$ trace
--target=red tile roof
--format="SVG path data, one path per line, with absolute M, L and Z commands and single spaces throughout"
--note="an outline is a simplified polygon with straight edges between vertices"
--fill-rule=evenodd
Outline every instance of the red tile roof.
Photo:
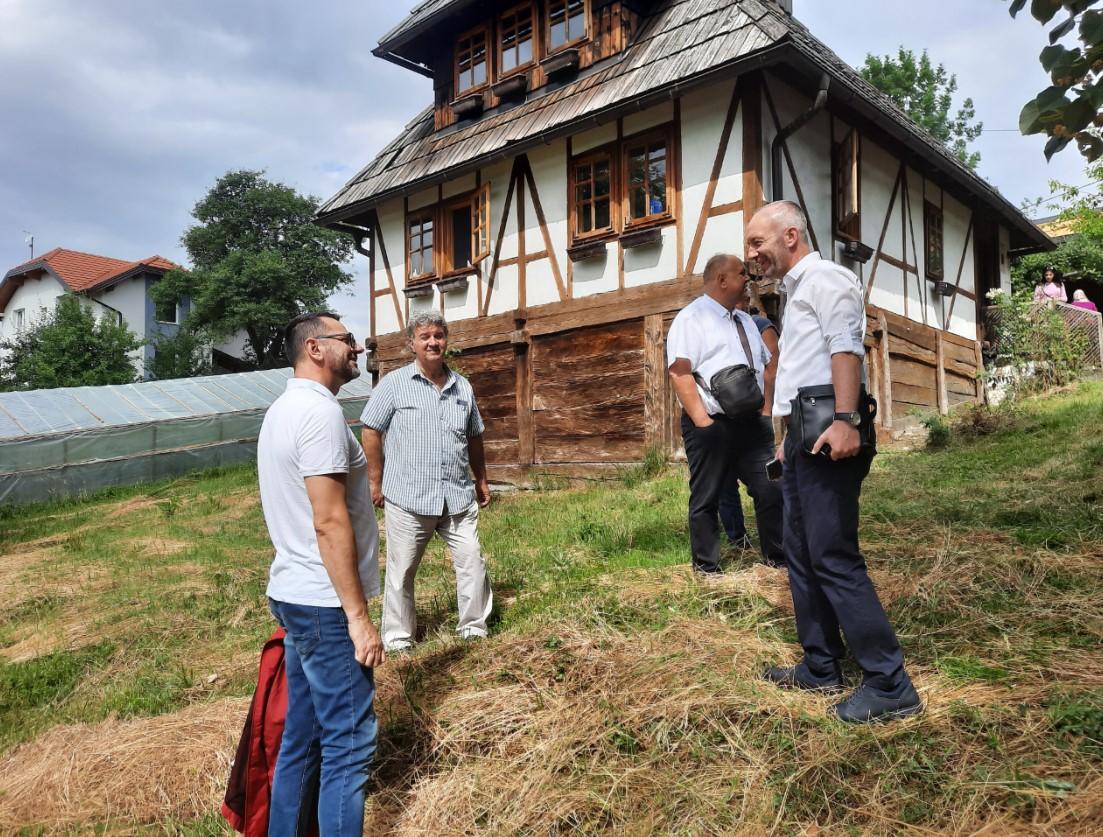
M 156 255 L 137 261 L 128 261 L 60 248 L 56 248 L 7 272 L 5 279 L 33 270 L 47 267 L 71 290 L 76 292 L 92 290 L 136 268 L 147 267 L 164 271 L 178 269 L 179 266 L 160 256 Z

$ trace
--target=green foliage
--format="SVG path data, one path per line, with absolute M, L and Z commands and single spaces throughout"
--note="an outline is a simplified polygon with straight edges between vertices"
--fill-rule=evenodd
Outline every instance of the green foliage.
M 980 154 L 969 150 L 968 145 L 980 136 L 984 124 L 975 121 L 975 108 L 971 98 L 966 98 L 957 112 L 952 112 L 954 95 L 958 88 L 956 75 L 948 73 L 942 63 L 934 67 L 925 49 L 918 58 L 914 52 L 900 46 L 896 57 L 888 55 L 881 57 L 868 55 L 859 71 L 863 77 L 892 99 L 910 119 L 943 144 L 966 165 L 975 169 L 980 160 Z
M 149 370 L 153 378 L 160 380 L 193 377 L 209 374 L 211 370 L 207 345 L 202 333 L 181 328 L 176 335 L 162 335 L 154 339 L 152 343 L 155 353 Z
M 942 416 L 936 413 L 924 415 L 919 421 L 926 429 L 928 434 L 927 439 L 927 446 L 932 449 L 944 448 L 950 443 L 951 433 L 949 422 Z
M 657 446 L 651 446 L 645 452 L 643 459 L 637 464 L 621 469 L 619 475 L 626 488 L 633 488 L 661 474 L 666 467 L 666 458 L 662 449 Z
M 1034 304 L 1032 291 L 1024 289 L 1009 294 L 1000 292 L 991 293 L 990 298 L 994 312 L 991 322 L 995 337 L 993 343 L 997 353 L 997 364 L 1010 367 L 1015 378 L 1012 394 L 1018 391 L 1036 391 L 1067 384 L 1076 379 L 1082 370 L 1086 339 L 1083 333 L 1069 329 L 1063 317 L 1050 306 Z
M 1039 60 L 1043 69 L 1050 74 L 1052 84 L 1025 105 L 1020 113 L 1020 130 L 1025 135 L 1042 133 L 1049 137 L 1044 152 L 1047 160 L 1075 140 L 1082 155 L 1091 162 L 1103 155 L 1103 143 L 1098 130 L 1103 124 L 1103 11 L 1093 10 L 1100 0 L 1031 0 L 1031 15 L 1046 26 L 1063 10 L 1068 15 L 1049 32 L 1049 44 L 1040 53 Z M 1067 48 L 1057 42 L 1075 30 L 1080 46 Z M 1012 0 L 1009 11 L 1013 18 L 1026 6 L 1026 0 Z
M 137 370 L 129 353 L 140 347 L 142 342 L 110 312 L 98 319 L 91 306 L 76 296 L 66 294 L 58 299 L 54 311 L 47 314 L 27 330 L 0 344 L 0 348 L 8 353 L 0 365 L 0 391 L 80 386 L 93 386 L 130 383 L 137 379 Z
M 196 222 L 181 238 L 193 265 L 191 271 L 171 271 L 150 292 L 158 303 L 174 302 L 189 296 L 192 304 L 182 330 L 209 332 L 214 339 L 227 337 L 240 330 L 246 331 L 253 360 L 264 369 L 284 365 L 282 331 L 288 321 L 304 311 L 325 309 L 328 295 L 352 280 L 340 267 L 351 256 L 352 239 L 313 224 L 313 218 L 319 202 L 314 196 L 302 196 L 290 187 L 265 179 L 262 172 L 244 170 L 225 173 L 192 211 Z

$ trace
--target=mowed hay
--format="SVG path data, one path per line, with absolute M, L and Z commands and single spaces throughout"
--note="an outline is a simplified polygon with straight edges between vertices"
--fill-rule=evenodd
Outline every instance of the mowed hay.
M 169 715 L 58 727 L 21 746 L 0 761 L 0 831 L 30 826 L 60 827 L 91 823 L 150 824 L 173 819 L 185 821 L 203 817 L 219 808 L 234 751 L 248 707 L 248 699 L 230 699 L 200 704 Z

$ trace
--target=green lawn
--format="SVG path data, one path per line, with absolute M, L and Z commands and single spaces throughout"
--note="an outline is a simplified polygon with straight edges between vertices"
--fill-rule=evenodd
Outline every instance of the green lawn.
M 1103 446 L 1103 385 L 1092 382 L 1056 398 L 1027 402 L 999 434 L 953 440 L 944 450 L 884 453 L 876 459 L 863 502 L 863 546 L 929 710 L 919 718 L 876 728 L 847 728 L 825 717 L 826 700 L 772 690 L 754 676 L 765 663 L 797 656 L 784 576 L 734 555 L 731 574 L 719 584 L 699 585 L 688 574 L 685 473 L 675 465 L 653 478 L 630 472 L 620 482 L 504 495 L 482 516 L 482 535 L 495 586 L 497 622 L 487 642 L 461 645 L 451 635 L 455 607 L 450 562 L 436 543 L 418 576 L 419 617 L 428 634 L 416 652 L 378 670 L 381 740 L 367 828 L 415 833 L 593 831 L 788 834 L 816 825 L 826 833 L 969 832 L 981 828 L 1096 834 L 1103 825 Z M 0 829 L 53 834 L 56 829 L 221 834 L 217 795 L 253 683 L 258 650 L 273 626 L 263 597 L 270 549 L 256 497 L 255 473 L 247 467 L 114 492 L 86 500 L 0 512 Z M 161 766 L 138 767 L 124 802 L 108 785 L 131 741 L 164 754 Z

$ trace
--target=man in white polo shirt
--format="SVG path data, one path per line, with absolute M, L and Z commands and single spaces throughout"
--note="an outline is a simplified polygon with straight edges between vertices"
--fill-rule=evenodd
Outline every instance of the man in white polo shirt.
M 360 375 L 356 359 L 363 349 L 332 313 L 313 313 L 294 318 L 285 331 L 285 351 L 295 370 L 286 390 L 267 411 L 258 440 L 258 469 L 263 512 L 275 550 L 267 591 L 273 615 L 288 632 L 284 642 L 288 701 L 285 725 L 271 793 L 269 835 L 301 835 L 316 816 L 322 835 L 361 835 L 367 782 L 376 743 L 373 668 L 386 660 L 380 635 L 368 615 L 366 600 L 379 594 L 378 530 L 371 502 L 365 454 L 347 424 L 336 395 L 342 385 Z
M 672 323 L 666 345 L 668 369 L 676 395 L 683 408 L 681 427 L 690 474 L 690 495 L 688 521 L 693 569 L 703 577 L 720 574 L 718 514 L 720 495 L 732 472 L 747 488 L 754 502 L 762 556 L 767 563 L 780 566 L 783 561 L 781 530 L 781 495 L 777 484 L 768 480 L 764 466 L 773 457 L 774 440 L 770 410 L 772 391 L 764 373 L 772 358 L 751 316 L 736 307 L 745 295 L 748 278 L 743 262 L 736 255 L 718 254 L 709 259 L 704 270 L 704 294 L 681 310 Z M 765 399 L 760 412 L 728 417 L 708 387 L 713 375 L 723 369 L 740 364 L 752 367 Z

